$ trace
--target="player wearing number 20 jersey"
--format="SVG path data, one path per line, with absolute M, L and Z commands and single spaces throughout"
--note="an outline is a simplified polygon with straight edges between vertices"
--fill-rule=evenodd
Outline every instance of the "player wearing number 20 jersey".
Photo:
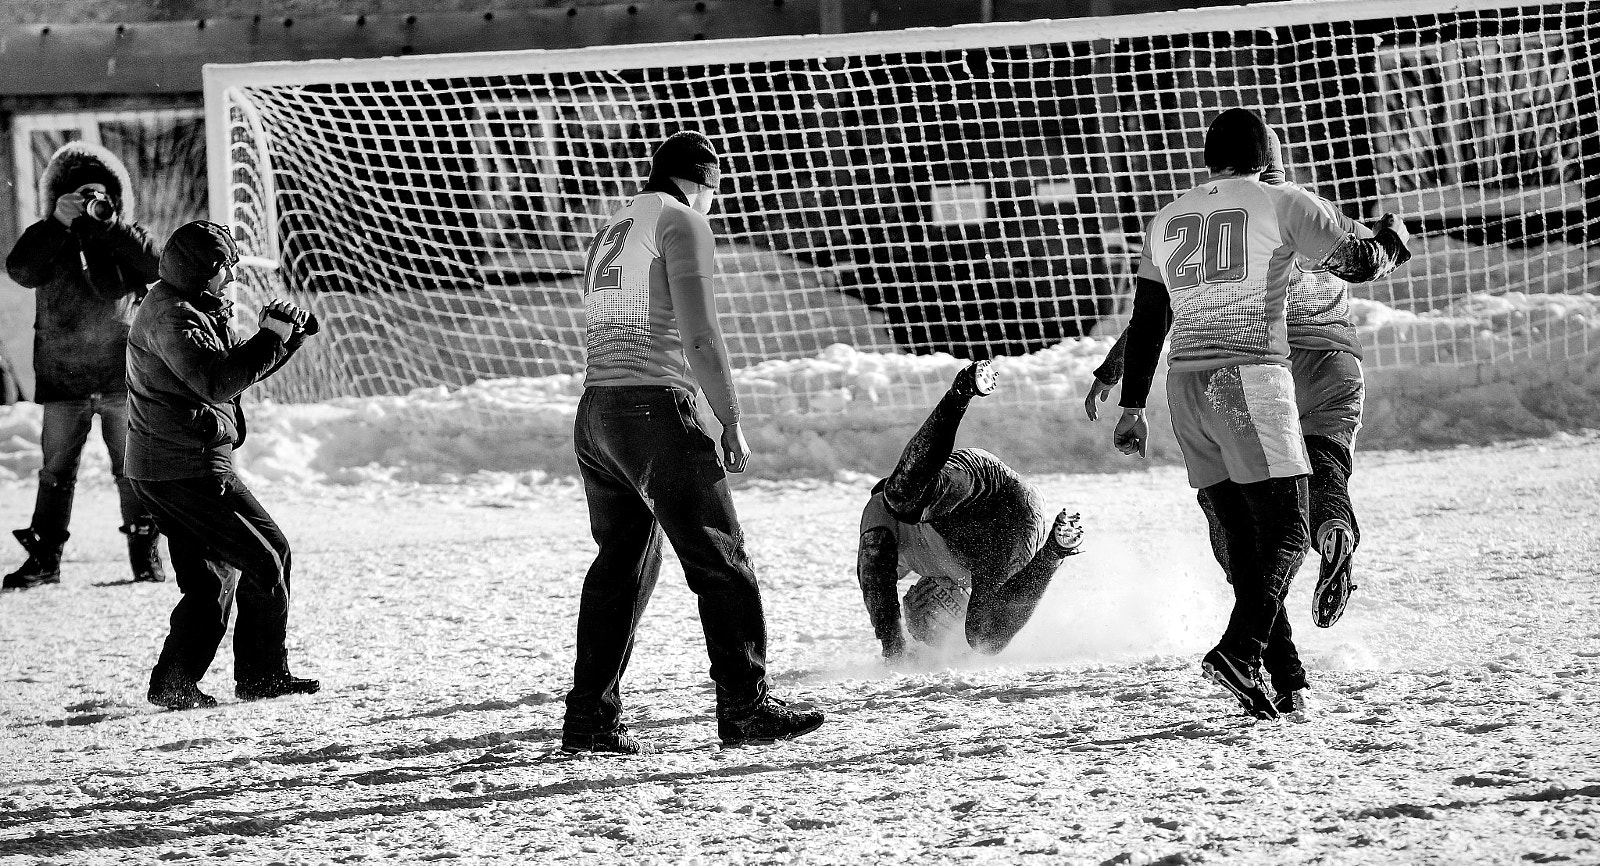
M 1406 258 L 1402 225 L 1391 215 L 1374 238 L 1361 238 L 1332 210 L 1301 189 L 1261 184 L 1260 172 L 1275 162 L 1276 141 L 1258 115 L 1239 108 L 1219 114 L 1206 135 L 1206 164 L 1213 176 L 1159 211 L 1146 234 L 1128 343 L 1117 444 L 1124 452 L 1143 451 L 1147 428 L 1142 414 L 1160 348 L 1171 327 L 1168 394 L 1173 426 L 1193 485 L 1222 528 L 1236 601 L 1222 640 L 1202 661 L 1206 673 L 1230 691 L 1251 716 L 1275 718 L 1307 685 L 1282 603 L 1309 539 L 1306 476 L 1310 471 L 1290 373 L 1286 309 L 1300 259 L 1355 283 L 1385 275 Z M 1267 667 L 1282 701 L 1268 697 L 1259 671 Z

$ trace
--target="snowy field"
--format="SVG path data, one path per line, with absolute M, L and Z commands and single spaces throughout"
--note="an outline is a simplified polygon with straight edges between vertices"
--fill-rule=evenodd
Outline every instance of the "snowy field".
M 1222 630 L 1226 589 L 1207 557 L 1199 514 L 1177 468 L 1113 475 L 1036 475 L 1047 501 L 1085 512 L 1089 553 L 1066 562 L 1035 620 L 1000 658 L 925 658 L 899 671 L 881 666 L 854 581 L 854 535 L 867 480 L 744 482 L 735 494 L 766 591 L 779 695 L 829 712 L 818 733 L 784 745 L 723 751 L 716 743 L 709 683 L 691 595 L 670 558 L 626 681 L 627 721 L 662 753 L 642 758 L 566 758 L 555 751 L 581 576 L 592 554 L 581 494 L 571 483 L 523 474 L 479 474 L 458 485 L 259 483 L 258 492 L 296 547 L 293 669 L 324 680 L 320 695 L 244 705 L 233 700 L 227 647 L 203 686 L 224 702 L 213 710 L 160 713 L 142 698 L 176 587 L 128 584 L 110 486 L 95 465 L 81 489 L 62 586 L 0 595 L 0 864 L 465 862 L 696 863 L 1600 863 L 1600 437 L 1565 435 L 1483 448 L 1363 454 L 1354 487 L 1367 533 L 1351 610 L 1331 631 L 1309 626 L 1310 568 L 1295 584 L 1290 606 L 1322 710 L 1305 724 L 1251 722 L 1198 674 L 1197 659 Z M 0 527 L 24 526 L 34 488 L 27 478 L 0 482 Z

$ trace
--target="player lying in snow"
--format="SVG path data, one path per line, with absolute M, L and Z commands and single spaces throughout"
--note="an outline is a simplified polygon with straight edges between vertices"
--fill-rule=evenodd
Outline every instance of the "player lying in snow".
M 891 475 L 876 485 L 863 513 L 858 558 L 858 577 L 867 611 L 886 660 L 901 656 L 906 647 L 896 583 L 912 572 L 921 578 L 906 594 L 906 618 L 912 637 L 927 644 L 941 645 L 948 629 L 964 621 L 967 644 L 980 652 L 996 653 L 1005 648 L 1031 617 L 1063 558 L 1078 552 L 1082 536 L 1077 515 L 1062 511 L 1051 524 L 1037 490 L 992 454 L 972 447 L 954 450 L 955 435 L 972 397 L 992 394 L 998 378 L 986 360 L 965 367 L 909 443 Z
M 1313 620 L 1318 627 L 1330 627 L 1342 616 L 1351 592 L 1357 588 L 1352 582 L 1353 555 L 1361 537 L 1348 487 L 1353 468 L 1353 451 L 1363 412 L 1364 384 L 1360 344 L 1349 318 L 1350 283 L 1316 261 L 1298 260 L 1289 285 L 1286 317 L 1290 364 L 1303 439 L 1312 469 L 1308 481 L 1311 541 L 1323 560 L 1313 596 Z M 1372 238 L 1373 231 L 1341 214 L 1333 204 L 1287 180 L 1279 137 L 1268 127 L 1271 145 L 1268 167 L 1260 174 L 1261 183 L 1304 190 L 1357 238 Z M 1097 420 L 1097 401 L 1103 402 L 1122 378 L 1128 334 L 1125 330 L 1095 373 L 1084 407 L 1091 420 Z M 1231 583 L 1225 533 L 1208 495 L 1198 497 L 1208 520 L 1213 551 Z

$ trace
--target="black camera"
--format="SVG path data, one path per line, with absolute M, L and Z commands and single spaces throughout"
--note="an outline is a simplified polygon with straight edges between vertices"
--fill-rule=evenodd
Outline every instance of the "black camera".
M 112 200 L 106 193 L 95 191 L 83 193 L 83 212 L 92 219 L 102 222 L 111 221 L 115 214 L 115 206 Z

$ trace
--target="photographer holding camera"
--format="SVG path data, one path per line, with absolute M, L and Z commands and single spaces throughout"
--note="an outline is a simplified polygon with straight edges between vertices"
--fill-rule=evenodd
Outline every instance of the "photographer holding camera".
M 43 457 L 35 508 L 29 528 L 13 532 L 29 555 L 23 566 L 4 577 L 3 589 L 20 590 L 60 582 L 60 562 L 69 526 L 81 454 L 97 413 L 119 495 L 123 534 L 127 535 L 134 582 L 158 582 L 166 579 L 158 553 L 155 523 L 123 475 L 123 461 L 128 428 L 125 353 L 134 302 L 157 276 L 157 252 L 144 229 L 133 222 L 133 198 L 128 171 L 112 153 L 95 145 L 73 141 L 55 152 L 42 175 L 39 186 L 44 218 L 25 229 L 6 261 L 12 280 L 37 292 L 34 350 L 35 398 L 43 407 L 41 442 Z
M 248 700 L 317 692 L 321 684 L 289 674 L 285 641 L 290 593 L 291 554 L 283 533 L 233 470 L 232 453 L 245 439 L 246 426 L 239 395 L 280 368 L 318 327 L 315 318 L 291 303 L 274 300 L 261 311 L 257 333 L 240 343 L 228 325 L 233 305 L 226 297 L 239 257 L 228 230 L 213 222 L 193 221 L 174 231 L 160 259 L 160 278 L 138 309 L 128 343 L 129 434 L 127 476 L 168 537 L 174 573 L 183 596 L 171 614 L 171 628 L 150 679 L 149 701 L 172 710 L 216 706 L 216 700 L 198 688 L 225 634 L 230 607 L 238 600 L 234 639 L 236 696 Z

